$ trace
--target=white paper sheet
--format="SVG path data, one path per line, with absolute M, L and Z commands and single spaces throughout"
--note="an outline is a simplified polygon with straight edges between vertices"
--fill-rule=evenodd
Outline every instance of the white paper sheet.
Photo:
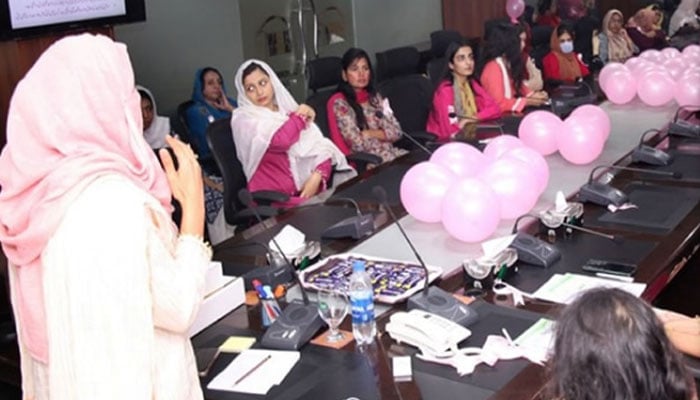
M 250 349 L 244 351 L 237 357 L 207 385 L 207 389 L 266 395 L 272 386 L 280 384 L 300 358 L 300 353 L 296 351 L 281 351 L 257 349 Z M 264 361 L 269 355 L 270 358 Z
M 638 297 L 642 294 L 646 287 L 646 284 L 640 283 L 630 283 L 595 277 L 570 273 L 564 274 L 555 274 L 532 295 L 536 298 L 562 304 L 568 304 L 575 300 L 578 296 L 588 290 L 595 288 L 617 288 L 628 292 Z

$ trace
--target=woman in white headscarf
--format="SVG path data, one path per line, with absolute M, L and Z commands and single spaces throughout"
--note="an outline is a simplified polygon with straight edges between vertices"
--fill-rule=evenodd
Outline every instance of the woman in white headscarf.
M 673 36 L 680 28 L 687 25 L 696 29 L 700 28 L 700 22 L 696 13 L 700 5 L 700 0 L 682 0 L 670 19 L 668 36 Z
M 171 134 L 170 120 L 166 117 L 158 115 L 155 99 L 150 90 L 142 86 L 138 85 L 136 87 L 141 98 L 141 106 L 143 121 L 143 134 L 146 141 L 152 149 L 158 149 L 166 147 L 165 137 Z
M 290 196 L 289 205 L 296 205 L 330 186 L 328 181 L 334 168 L 334 185 L 357 174 L 346 162 L 344 156 L 330 140 L 325 138 L 314 123 L 315 113 L 311 107 L 296 103 L 269 65 L 259 60 L 248 60 L 241 65 L 235 76 L 235 83 L 238 94 L 238 108 L 233 112 L 231 123 L 238 158 L 241 162 L 251 191 L 264 190 L 280 191 Z

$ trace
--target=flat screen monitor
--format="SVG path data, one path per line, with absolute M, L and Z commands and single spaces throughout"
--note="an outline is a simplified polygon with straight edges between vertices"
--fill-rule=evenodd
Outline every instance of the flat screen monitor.
M 144 21 L 146 17 L 144 0 L 0 0 L 0 40 L 28 37 L 98 26 Z

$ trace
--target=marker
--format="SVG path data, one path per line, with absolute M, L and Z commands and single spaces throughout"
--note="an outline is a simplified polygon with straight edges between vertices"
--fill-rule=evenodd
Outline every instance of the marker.
M 623 276 L 611 274 L 601 272 L 597 272 L 596 271 L 595 276 L 602 278 L 619 281 L 628 283 L 632 283 L 634 282 L 634 278 L 630 276 Z

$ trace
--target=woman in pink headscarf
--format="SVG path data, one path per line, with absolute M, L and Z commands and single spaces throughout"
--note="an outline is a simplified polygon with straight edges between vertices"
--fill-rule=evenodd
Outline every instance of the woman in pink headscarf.
M 167 139 L 177 159 L 177 170 L 167 150 L 160 150 L 165 174 L 143 137 L 140 101 L 126 47 L 103 36 L 84 35 L 65 38 L 48 48 L 15 89 L 8 112 L 7 143 L 0 158 L 0 241 L 8 258 L 12 298 L 19 334 L 24 399 L 202 399 L 188 331 L 203 297 L 204 276 L 212 250 L 201 241 L 204 217 L 201 172 L 190 148 L 173 138 Z M 182 205 L 183 213 L 180 234 L 169 219 L 171 193 Z

